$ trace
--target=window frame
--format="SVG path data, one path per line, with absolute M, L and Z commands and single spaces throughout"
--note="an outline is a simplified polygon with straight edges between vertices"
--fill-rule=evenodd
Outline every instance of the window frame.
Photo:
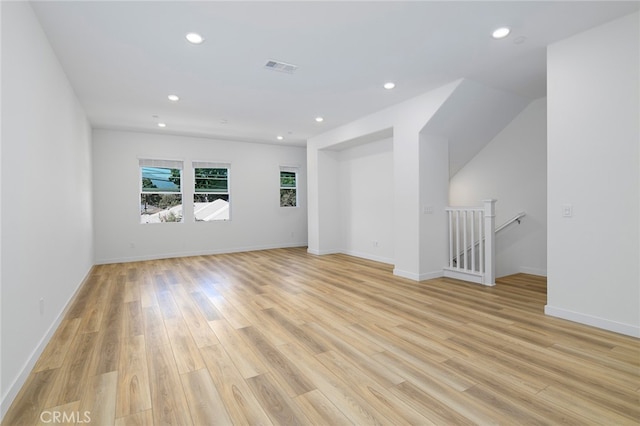
M 197 223 L 202 222 L 224 222 L 233 220 L 232 219 L 231 188 L 231 164 L 227 162 L 195 161 L 193 161 L 191 165 L 193 176 L 192 186 L 193 192 L 193 202 L 194 206 L 193 221 Z M 197 195 L 212 195 L 216 196 L 219 195 L 226 196 L 226 201 L 228 204 L 228 217 L 221 219 L 199 220 L 197 217 L 195 206 Z M 196 171 L 198 169 L 226 169 L 226 192 L 202 191 L 198 191 L 196 187 L 198 177 Z
M 184 162 L 181 160 L 169 160 L 157 159 L 139 158 L 138 165 L 139 189 L 138 193 L 139 211 L 139 224 L 144 225 L 159 223 L 184 223 L 184 187 L 183 183 L 184 177 Z M 145 190 L 144 181 L 145 177 L 144 169 L 151 169 L 153 168 L 170 170 L 168 171 L 178 170 L 179 174 L 179 181 L 178 190 L 163 190 L 157 187 L 155 191 Z M 170 195 L 174 195 L 180 197 L 177 204 L 168 206 L 168 208 L 159 210 L 158 213 L 159 222 L 143 221 L 143 210 L 142 205 L 144 204 L 146 210 L 147 200 L 143 201 L 143 196 L 155 195 L 159 196 Z M 165 215 L 163 221 L 161 213 L 167 211 L 176 206 L 181 206 L 181 213 L 177 217 L 173 212 L 169 212 L 172 216 Z M 152 215 L 157 213 L 151 213 L 148 217 Z M 166 219 L 172 218 L 171 221 Z
M 299 167 L 295 166 L 280 166 L 279 171 L 279 204 L 280 208 L 295 208 L 299 207 Z M 283 190 L 293 190 L 295 195 L 294 199 L 295 205 L 283 205 Z M 293 187 L 289 186 L 283 186 L 282 183 L 283 173 L 293 173 L 295 181 L 294 180 L 295 185 Z

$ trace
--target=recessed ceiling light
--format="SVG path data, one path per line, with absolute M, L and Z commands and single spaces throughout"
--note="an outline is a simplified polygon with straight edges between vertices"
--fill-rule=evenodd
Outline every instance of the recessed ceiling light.
M 174 94 L 170 94 L 169 96 L 168 94 L 168 99 L 173 102 L 176 102 L 180 100 L 179 96 L 178 96 Z
M 284 137 L 280 135 L 279 134 L 276 138 L 279 140 L 284 140 Z
M 161 122 L 157 124 L 158 126 L 159 127 L 164 128 L 166 127 L 166 123 Z
M 318 122 L 322 122 L 324 121 L 323 117 L 319 116 L 315 118 L 315 121 Z
M 201 44 L 204 40 L 204 39 L 200 34 L 194 33 L 189 33 L 185 36 L 188 41 L 193 44 Z
M 506 27 L 501 27 L 493 31 L 492 36 L 495 39 L 501 39 L 507 37 L 510 33 L 510 28 Z
M 393 89 L 395 87 L 395 83 L 391 82 L 386 82 L 388 83 L 385 83 L 383 87 L 388 90 Z

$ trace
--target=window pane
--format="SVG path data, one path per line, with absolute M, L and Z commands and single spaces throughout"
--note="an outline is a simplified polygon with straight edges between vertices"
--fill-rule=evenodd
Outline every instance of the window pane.
M 281 171 L 280 174 L 280 186 L 286 188 L 295 188 L 296 186 L 296 173 L 294 172 L 289 172 Z
M 224 168 L 195 168 L 195 192 L 198 193 L 210 192 L 217 193 L 228 193 L 228 169 Z
M 142 183 L 142 192 L 152 192 L 156 193 L 169 192 L 181 192 L 181 169 L 175 169 L 155 167 L 141 167 Z
M 294 207 L 297 205 L 296 194 L 296 189 L 280 189 L 280 207 Z
M 224 192 L 228 192 L 228 187 L 226 178 L 222 179 L 214 178 L 196 178 L 196 184 L 195 191 L 199 193 L 204 192 L 218 192 L 216 193 Z
M 183 218 L 182 211 L 182 194 L 143 194 L 141 196 L 141 223 L 181 222 Z
M 204 221 L 229 220 L 229 194 L 194 194 L 194 213 L 196 221 Z

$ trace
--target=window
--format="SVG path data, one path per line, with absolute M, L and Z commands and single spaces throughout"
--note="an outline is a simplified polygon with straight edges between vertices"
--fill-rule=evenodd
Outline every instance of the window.
M 182 207 L 182 192 L 181 181 L 182 161 L 160 160 L 151 160 L 139 159 L 141 181 L 140 192 L 140 222 L 144 224 L 149 223 L 174 222 L 182 222 L 183 218 Z
M 280 167 L 280 207 L 297 207 L 297 168 L 293 167 Z
M 221 163 L 199 162 L 193 162 L 194 172 L 194 213 L 196 221 L 206 221 L 229 220 L 229 205 L 230 201 L 229 194 L 229 164 Z

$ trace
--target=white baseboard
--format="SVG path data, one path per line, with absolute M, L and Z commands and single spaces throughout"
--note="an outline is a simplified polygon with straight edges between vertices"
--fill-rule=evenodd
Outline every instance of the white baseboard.
M 443 272 L 443 276 L 446 277 L 461 280 L 478 284 L 483 284 L 483 276 L 479 273 L 467 272 L 463 270 L 457 271 L 450 268 L 444 268 Z
M 345 250 L 340 252 L 350 256 L 352 256 L 365 259 L 370 260 L 377 262 L 393 265 L 394 261 L 393 259 L 385 257 L 373 255 L 368 253 L 359 252 L 355 251 Z
M 392 265 L 394 264 L 394 259 L 372 255 L 371 254 L 348 250 L 338 249 L 327 250 L 321 251 L 313 249 L 307 249 L 308 253 L 316 255 L 334 254 L 338 254 L 338 253 L 357 257 Z M 431 279 L 443 277 L 443 271 L 441 270 L 418 274 L 394 268 L 393 274 L 397 276 L 415 281 L 421 281 Z
M 394 267 L 393 274 L 400 277 L 410 279 L 416 281 L 422 281 L 432 279 L 439 278 L 443 276 L 443 271 L 441 270 L 435 271 L 419 274 L 398 269 Z
M 303 247 L 307 247 L 307 242 L 295 242 L 297 243 L 279 244 L 253 246 L 229 248 L 213 250 L 188 251 L 184 252 L 164 253 L 136 256 L 114 258 L 102 259 L 96 259 L 96 265 L 106 264 L 136 262 L 140 261 L 187 257 L 212 255 L 264 250 L 284 248 Z
M 309 248 L 308 247 L 307 252 L 314 255 L 344 254 L 350 256 L 356 257 L 373 261 L 392 265 L 394 262 L 394 260 L 389 258 L 378 256 L 373 255 L 366 253 L 348 250 L 341 249 L 321 250 L 317 250 Z
M 536 268 L 524 267 L 522 266 L 519 268 L 519 272 L 522 273 L 540 276 L 547 277 L 547 270 L 545 269 Z
M 315 255 L 320 255 L 318 256 L 333 254 L 337 254 L 342 252 L 339 250 L 334 249 L 330 250 L 317 250 L 308 248 L 307 251 L 309 253 Z
M 638 338 L 640 338 L 640 326 L 623 323 L 572 311 L 556 307 L 549 305 L 545 305 L 545 314 L 548 315 L 595 327 L 614 332 Z
M 81 281 L 63 307 L 61 311 L 50 326 L 22 367 L 18 375 L 9 387 L 6 393 L 2 396 L 2 400 L 0 404 L 0 420 L 3 419 L 20 390 L 25 383 L 29 375 L 35 366 L 39 358 L 64 318 L 72 302 L 91 274 L 93 266 Z
M 393 274 L 400 277 L 410 279 L 416 281 L 420 281 L 419 276 L 419 275 L 414 273 L 398 269 L 399 268 L 394 268 L 393 270 Z

